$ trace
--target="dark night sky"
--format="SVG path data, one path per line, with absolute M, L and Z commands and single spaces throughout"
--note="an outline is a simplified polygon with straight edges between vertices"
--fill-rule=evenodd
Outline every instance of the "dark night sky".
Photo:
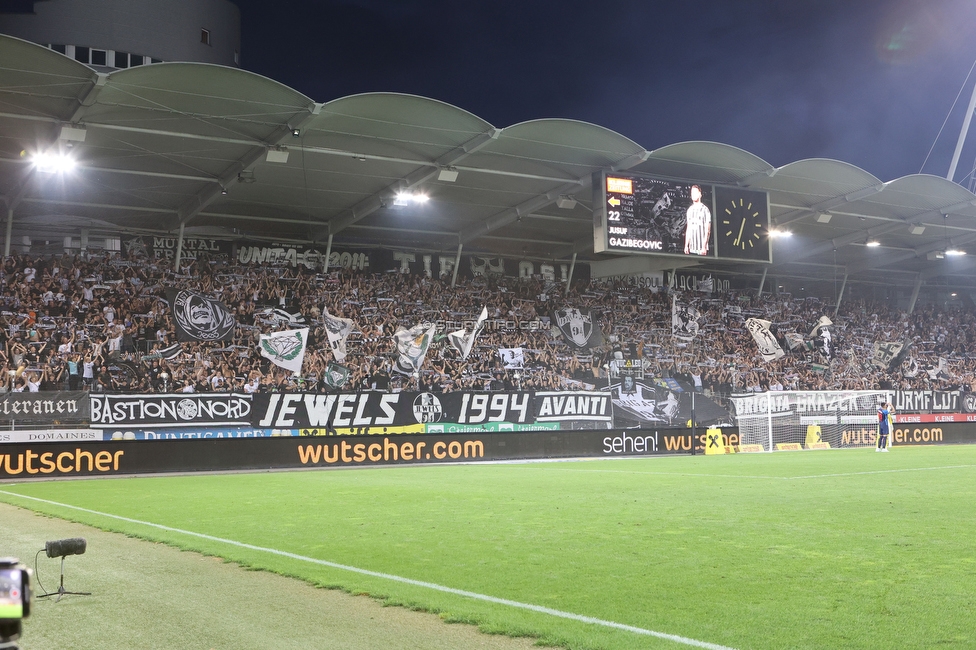
M 469 111 L 499 127 L 537 118 L 560 117 L 591 122 L 617 131 L 649 149 L 686 140 L 712 140 L 741 147 L 778 166 L 803 158 L 830 157 L 858 165 L 885 181 L 918 171 L 976 57 L 976 4 L 970 0 L 613 0 L 580 2 L 576 0 L 235 0 L 242 10 L 242 66 L 293 87 L 319 102 L 369 91 L 397 91 L 439 99 Z M 972 86 L 966 87 L 924 172 L 945 176 Z M 957 181 L 974 167 L 976 133 L 961 159 Z

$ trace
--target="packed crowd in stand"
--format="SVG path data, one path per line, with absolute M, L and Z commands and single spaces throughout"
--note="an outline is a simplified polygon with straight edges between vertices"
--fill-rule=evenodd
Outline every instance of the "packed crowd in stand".
M 563 285 L 536 278 L 477 277 L 456 282 L 396 273 L 372 274 L 339 270 L 322 273 L 299 267 L 266 268 L 199 259 L 186 261 L 177 273 L 168 261 L 127 261 L 112 254 L 39 257 L 20 255 L 5 258 L 0 269 L 0 330 L 3 391 L 76 390 L 133 392 L 324 391 L 326 366 L 334 360 L 321 319 L 324 310 L 355 322 L 344 364 L 352 373 L 343 390 L 464 390 L 570 389 L 606 385 L 611 360 L 640 360 L 648 377 L 674 377 L 709 394 L 790 389 L 971 389 L 976 380 L 976 314 L 971 310 L 921 306 L 910 314 L 879 304 L 845 301 L 836 317 L 825 300 L 748 292 L 715 294 L 635 287 L 622 281 L 576 283 L 566 296 Z M 177 343 L 164 292 L 166 287 L 196 290 L 223 302 L 234 314 L 238 324 L 232 342 L 182 343 L 174 359 L 161 358 L 158 351 Z M 258 335 L 286 328 L 268 309 L 275 307 L 304 315 L 311 328 L 303 372 L 298 376 L 269 364 L 258 352 Z M 764 361 L 744 324 L 751 316 L 771 321 L 779 335 L 793 331 L 809 337 L 811 327 L 825 314 L 832 318 L 830 354 L 803 346 L 772 362 Z M 405 376 L 392 371 L 397 352 L 392 336 L 396 329 L 424 322 L 438 323 L 438 335 L 419 374 Z M 550 326 L 550 313 L 564 306 L 599 311 L 603 342 L 589 349 L 572 348 Z M 474 322 L 485 305 L 489 320 L 466 361 L 441 335 Z M 672 336 L 672 298 L 698 310 L 699 333 L 689 342 Z M 904 362 L 891 372 L 870 364 L 876 342 L 911 343 Z M 498 350 L 522 348 L 524 367 L 506 369 Z

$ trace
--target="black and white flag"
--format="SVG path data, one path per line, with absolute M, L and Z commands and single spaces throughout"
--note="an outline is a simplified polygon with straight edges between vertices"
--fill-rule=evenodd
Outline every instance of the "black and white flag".
M 765 361 L 769 362 L 784 356 L 785 354 L 782 348 L 770 330 L 770 321 L 754 318 L 749 318 L 746 322 L 746 326 L 756 343 Z
M 218 341 L 232 339 L 236 323 L 233 315 L 222 302 L 205 296 L 196 292 L 187 290 L 167 289 L 166 294 L 175 326 L 178 341 Z
M 469 334 L 466 329 L 457 330 L 448 334 L 447 337 L 453 347 L 458 350 L 463 360 L 468 358 L 476 338 L 482 330 L 488 315 L 486 305 L 482 310 L 475 324 L 474 328 Z
M 306 317 L 299 311 L 292 312 L 280 307 L 278 308 L 267 308 L 261 311 L 259 314 L 269 321 L 277 323 L 293 329 L 304 327 L 308 325 Z
M 684 341 L 692 341 L 698 334 L 700 327 L 699 321 L 700 313 L 695 307 L 687 304 L 679 303 L 676 296 L 672 296 L 672 333 L 674 337 Z
M 887 369 L 894 359 L 901 351 L 904 345 L 898 342 L 875 342 L 873 346 L 873 353 L 871 361 L 876 366 L 880 368 Z
M 807 347 L 805 339 L 801 334 L 794 332 L 788 332 L 783 335 L 787 345 L 791 351 L 798 348 L 803 349 Z M 812 344 L 808 349 L 813 349 Z
M 179 356 L 182 350 L 180 342 L 178 342 L 165 348 L 158 349 L 152 353 L 143 356 L 141 360 L 146 361 L 157 359 L 175 360 Z
M 814 338 L 818 337 L 822 335 L 823 328 L 827 328 L 833 325 L 832 321 L 826 316 L 822 316 L 818 321 L 809 334 L 809 338 Z
M 599 326 L 598 313 L 591 309 L 581 309 L 570 307 L 564 307 L 553 312 L 551 321 L 567 343 L 579 349 L 586 349 L 598 346 L 603 344 L 603 336 Z
M 347 355 L 346 348 L 346 341 L 349 335 L 353 331 L 354 325 L 353 320 L 330 315 L 326 307 L 322 309 L 322 318 L 333 355 L 336 362 L 340 363 L 344 362 Z
M 399 355 L 394 365 L 394 370 L 402 374 L 409 375 L 419 372 L 431 343 L 432 343 L 437 326 L 433 324 L 418 324 L 408 329 L 402 328 L 398 329 L 393 336 Z

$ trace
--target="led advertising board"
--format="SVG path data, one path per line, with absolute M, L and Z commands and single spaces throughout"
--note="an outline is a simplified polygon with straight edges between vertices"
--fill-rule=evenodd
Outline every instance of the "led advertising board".
M 768 196 L 766 192 L 700 183 L 609 172 L 596 175 L 594 179 L 594 252 L 633 253 L 762 262 L 770 263 Z

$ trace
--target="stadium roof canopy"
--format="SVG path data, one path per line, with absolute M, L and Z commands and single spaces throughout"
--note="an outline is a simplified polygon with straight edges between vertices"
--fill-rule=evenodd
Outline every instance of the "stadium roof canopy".
M 591 177 L 599 170 L 629 171 L 768 190 L 774 226 L 794 232 L 794 237 L 774 241 L 773 276 L 880 283 L 903 287 L 942 281 L 972 287 L 976 256 L 944 258 L 946 249 L 976 248 L 976 195 L 942 178 L 918 174 L 885 182 L 852 165 L 827 159 L 800 160 L 778 168 L 743 150 L 713 142 L 684 142 L 650 150 L 607 128 L 571 120 L 541 119 L 499 128 L 462 109 L 429 98 L 389 93 L 362 94 L 319 103 L 280 83 L 243 70 L 195 63 L 154 64 L 103 74 L 44 47 L 0 35 L 0 195 L 13 214 L 12 235 L 54 240 L 82 233 L 176 233 L 285 242 L 326 242 L 331 235 L 336 247 L 384 246 L 422 252 L 482 252 L 529 259 L 598 261 L 615 258 L 593 253 Z M 28 154 L 70 148 L 79 165 L 72 175 L 37 173 Z M 709 262 L 702 269 L 760 276 L 765 266 Z M 421 191 L 431 198 L 423 205 L 395 206 L 397 192 Z M 675 259 L 645 258 L 632 260 L 632 269 L 673 268 Z

